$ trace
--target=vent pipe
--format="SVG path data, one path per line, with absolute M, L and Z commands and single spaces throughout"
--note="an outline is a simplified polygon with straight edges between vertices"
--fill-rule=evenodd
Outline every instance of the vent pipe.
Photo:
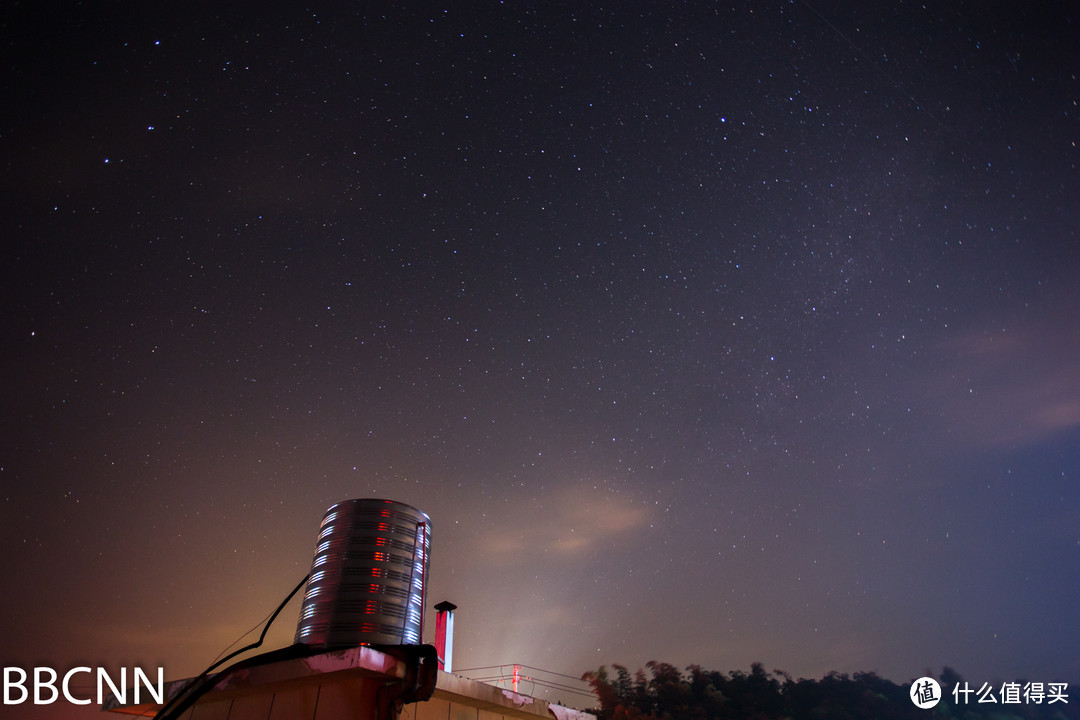
M 327 510 L 322 521 L 294 642 L 328 648 L 344 648 L 367 644 L 410 645 L 422 643 L 426 582 L 429 570 L 431 523 L 427 515 L 411 506 L 390 500 L 359 499 L 340 502 Z
M 439 669 L 452 673 L 453 639 L 453 624 L 454 620 L 453 613 L 457 606 L 447 601 L 443 601 L 433 607 L 437 611 L 436 622 L 436 632 L 435 645 L 437 654 L 439 658 Z

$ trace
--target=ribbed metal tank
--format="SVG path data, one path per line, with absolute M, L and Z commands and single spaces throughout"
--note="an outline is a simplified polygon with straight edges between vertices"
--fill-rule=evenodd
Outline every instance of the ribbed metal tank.
M 323 518 L 295 637 L 296 643 L 334 648 L 354 647 L 363 644 L 421 644 L 426 581 L 429 569 L 431 522 L 426 514 L 410 506 L 390 500 L 358 499 L 344 501 L 329 508 Z

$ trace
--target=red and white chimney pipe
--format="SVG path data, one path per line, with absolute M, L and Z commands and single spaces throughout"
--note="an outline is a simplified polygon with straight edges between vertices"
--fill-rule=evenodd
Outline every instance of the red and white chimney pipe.
M 452 672 L 453 639 L 453 611 L 458 607 L 446 600 L 435 605 L 434 608 L 437 612 L 436 621 L 436 631 L 435 646 L 439 660 L 439 669 L 448 672 Z

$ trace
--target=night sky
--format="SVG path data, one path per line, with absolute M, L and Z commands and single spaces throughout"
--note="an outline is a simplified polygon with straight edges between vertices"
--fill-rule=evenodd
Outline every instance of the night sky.
M 372 497 L 408 502 L 433 518 L 430 600 L 456 602 L 456 667 L 519 662 L 572 675 L 616 662 L 637 669 L 650 659 L 727 671 L 758 661 L 798 677 L 871 670 L 900 683 L 949 664 L 970 680 L 1080 681 L 1080 32 L 1073 3 L 808 2 L 541 2 L 252 4 L 9 2 L 0 15 L 3 439 L 0 444 L 3 665 L 162 665 L 170 679 L 195 674 L 270 612 L 309 569 L 322 512 L 341 499 Z M 291 643 L 300 604 L 295 600 L 276 623 L 268 648 Z

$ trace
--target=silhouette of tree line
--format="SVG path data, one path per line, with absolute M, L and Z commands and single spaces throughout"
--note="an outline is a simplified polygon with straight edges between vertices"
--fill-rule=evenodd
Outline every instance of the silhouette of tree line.
M 640 669 L 632 675 L 624 666 L 613 665 L 614 675 L 604 667 L 583 676 L 598 698 L 599 706 L 591 711 L 601 720 L 955 720 L 1080 720 L 1080 694 L 1068 696 L 1078 685 L 1070 684 L 1066 689 L 1066 701 L 1048 702 L 1048 696 L 1039 703 L 1004 704 L 995 685 L 996 703 L 980 703 L 974 691 L 966 700 L 961 693 L 958 703 L 951 693 L 956 684 L 978 690 L 983 683 L 964 684 L 963 678 L 951 668 L 945 668 L 939 679 L 942 698 L 933 709 L 920 709 L 911 699 L 912 682 L 900 686 L 871 672 L 850 675 L 831 672 L 819 680 L 795 679 L 783 671 L 765 672 L 761 663 L 754 663 L 749 673 L 737 670 L 726 673 L 706 670 L 694 664 L 683 673 L 670 664 L 651 661 L 646 664 L 649 674 Z

